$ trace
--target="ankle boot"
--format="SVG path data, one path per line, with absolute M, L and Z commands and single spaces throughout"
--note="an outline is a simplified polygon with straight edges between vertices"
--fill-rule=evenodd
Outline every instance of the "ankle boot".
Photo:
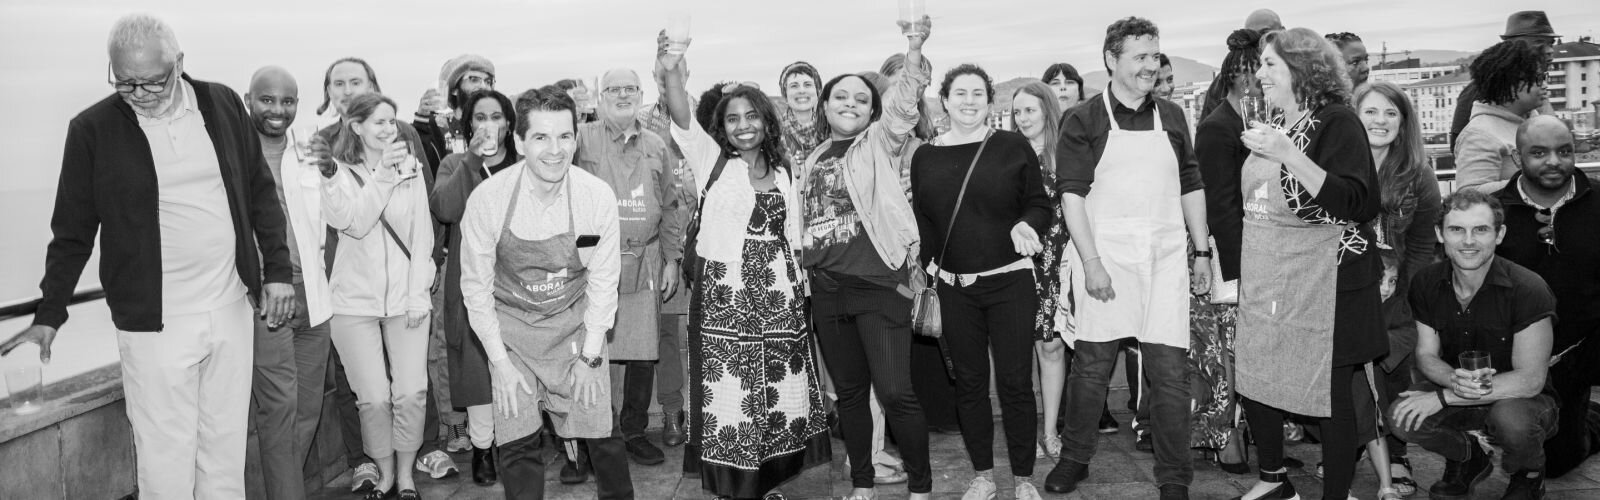
M 493 448 L 481 448 L 473 447 L 472 470 L 473 481 L 480 486 L 490 486 L 495 484 L 498 480 Z
M 662 434 L 663 444 L 669 447 L 674 447 L 683 444 L 686 439 L 685 427 L 684 423 L 685 415 L 683 411 L 666 412 L 663 416 L 663 429 Z

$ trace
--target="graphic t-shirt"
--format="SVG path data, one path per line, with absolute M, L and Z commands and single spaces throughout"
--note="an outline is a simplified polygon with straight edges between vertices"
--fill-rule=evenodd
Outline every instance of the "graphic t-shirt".
M 845 178 L 846 170 L 845 154 L 855 140 L 835 141 L 822 153 L 807 179 L 803 206 L 805 226 L 802 235 L 803 267 L 868 278 L 885 278 L 871 281 L 893 284 L 892 272 L 878 254 L 863 227 L 859 215 L 850 198 Z

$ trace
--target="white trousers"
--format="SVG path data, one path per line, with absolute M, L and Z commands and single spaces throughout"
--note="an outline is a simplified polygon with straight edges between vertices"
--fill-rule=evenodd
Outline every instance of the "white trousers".
M 135 440 L 139 497 L 148 500 L 189 499 L 240 499 L 245 497 L 244 480 L 248 414 L 253 366 L 254 328 L 252 307 L 243 295 L 235 302 L 209 312 L 164 317 L 163 332 L 117 332 L 126 409 Z
M 416 329 L 407 327 L 405 314 L 387 317 L 355 316 L 335 314 L 330 320 L 332 341 L 345 368 L 347 378 L 356 397 L 364 453 L 376 460 L 390 457 L 395 451 L 416 452 L 421 446 L 426 414 L 428 328 L 429 324 L 425 318 Z
M 493 404 L 486 404 L 467 407 L 468 432 L 470 441 L 475 448 L 488 449 L 492 447 L 494 434 Z

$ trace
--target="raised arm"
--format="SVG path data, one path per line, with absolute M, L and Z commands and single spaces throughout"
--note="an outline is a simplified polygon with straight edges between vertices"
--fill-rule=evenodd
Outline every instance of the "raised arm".
M 883 113 L 881 119 L 873 126 L 888 131 L 875 139 L 894 151 L 898 151 L 905 142 L 908 135 L 917 125 L 920 117 L 919 105 L 924 91 L 929 84 L 931 68 L 921 54 L 922 47 L 931 33 L 931 21 L 925 16 L 919 23 L 920 28 L 911 30 L 910 34 L 906 35 L 908 47 L 905 53 L 904 69 L 894 76 L 887 89 L 883 89 Z
M 693 112 L 688 94 L 685 87 L 688 75 L 687 63 L 683 54 L 672 54 L 668 52 L 668 40 L 664 30 L 658 34 L 658 50 L 656 66 L 654 72 L 657 79 L 658 87 L 662 89 L 662 99 L 673 122 L 679 128 L 689 128 Z M 685 48 L 689 45 L 685 41 Z
M 331 227 L 353 237 L 363 238 L 376 227 L 385 207 L 389 202 L 397 181 L 392 175 L 383 175 L 383 168 L 379 174 L 358 180 L 355 169 L 360 167 L 341 164 L 333 177 L 322 179 L 322 212 L 325 222 Z

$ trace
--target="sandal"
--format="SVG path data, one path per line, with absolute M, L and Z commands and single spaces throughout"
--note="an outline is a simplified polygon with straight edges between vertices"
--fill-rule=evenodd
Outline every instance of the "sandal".
M 1402 498 L 1406 498 L 1416 493 L 1418 489 L 1418 485 L 1411 476 L 1413 471 L 1407 457 L 1390 457 L 1390 473 L 1392 477 L 1391 481 L 1394 489 Z M 1397 470 L 1397 466 L 1403 468 Z

